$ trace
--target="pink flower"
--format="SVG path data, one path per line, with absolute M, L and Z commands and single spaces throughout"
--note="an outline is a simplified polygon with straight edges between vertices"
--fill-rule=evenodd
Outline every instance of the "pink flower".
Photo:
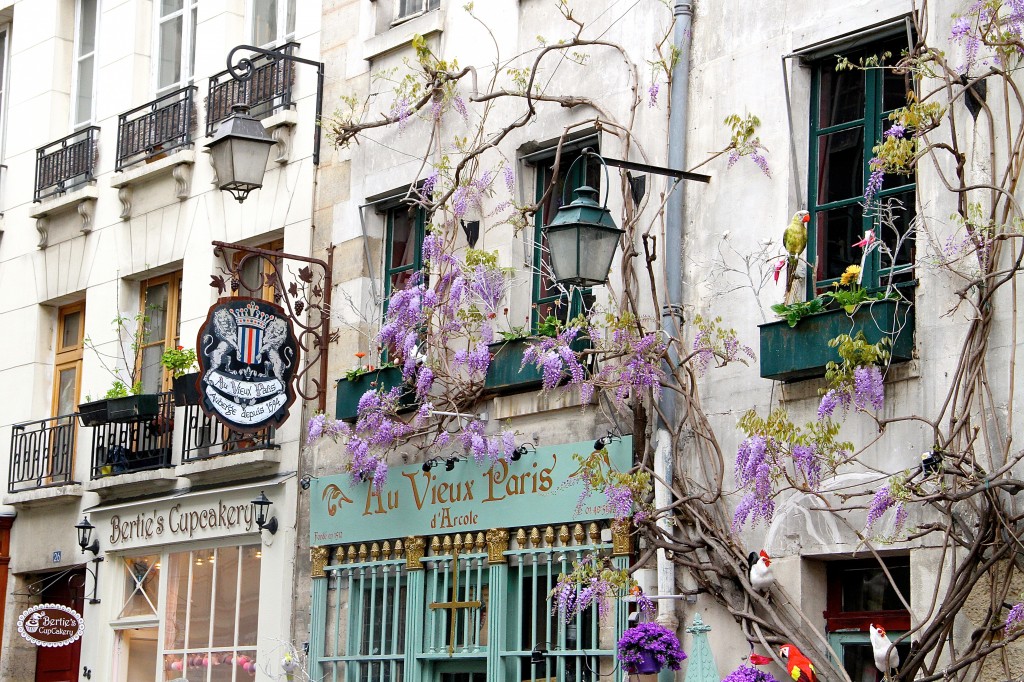
M 865 234 L 864 238 L 851 246 L 855 247 L 870 247 L 873 243 L 877 241 L 874 231 L 869 229 Z
M 785 267 L 787 262 L 787 258 L 783 257 L 776 264 L 774 268 L 774 281 L 777 283 L 779 280 L 781 272 Z

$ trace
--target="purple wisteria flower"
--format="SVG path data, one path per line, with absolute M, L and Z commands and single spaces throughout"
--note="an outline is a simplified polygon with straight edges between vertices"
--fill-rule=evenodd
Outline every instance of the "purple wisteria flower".
M 435 169 L 428 177 L 424 179 L 422 186 L 422 194 L 429 199 L 431 198 L 436 187 L 439 177 L 439 172 Z
M 864 195 L 866 203 L 870 203 L 881 189 L 884 181 L 884 165 L 880 158 L 876 157 L 870 160 L 869 165 L 872 170 Z
M 648 104 L 649 108 L 657 107 L 657 100 L 660 88 L 660 84 L 657 82 L 653 82 L 648 89 Z
M 317 441 L 323 434 L 325 423 L 327 418 L 326 414 L 320 413 L 313 416 L 308 423 L 307 440 L 307 444 L 311 444 Z
M 564 372 L 569 374 L 574 385 L 578 385 L 585 380 L 585 372 L 576 352 L 572 350 L 571 345 L 580 331 L 578 327 L 569 327 L 559 333 L 557 337 L 545 339 L 539 343 L 530 345 L 524 352 L 521 366 L 533 365 L 541 370 L 543 378 L 543 391 L 548 391 L 557 387 L 560 382 Z
M 851 400 L 848 392 L 843 390 L 833 389 L 829 389 L 822 398 L 818 410 L 817 417 L 819 421 L 832 416 L 838 407 L 842 407 L 844 411 L 848 408 Z
M 775 503 L 772 494 L 772 455 L 778 451 L 778 445 L 774 440 L 761 435 L 753 435 L 742 441 L 737 451 L 735 467 L 735 477 L 739 488 L 748 490 L 735 509 L 732 525 L 733 531 L 739 531 L 752 515 L 755 523 L 759 520 L 770 522 L 774 515 Z
M 511 165 L 506 165 L 503 170 L 504 182 L 507 190 L 511 192 L 513 188 L 515 180 L 515 173 Z
M 393 102 L 391 109 L 389 113 L 389 117 L 397 121 L 399 125 L 399 132 L 402 133 L 407 126 L 412 112 L 408 98 L 402 97 Z
M 428 396 L 434 383 L 435 377 L 433 371 L 428 367 L 422 367 L 418 374 L 416 382 L 416 393 L 417 399 L 421 400 Z
M 761 170 L 764 175 L 770 178 L 772 177 L 770 168 L 768 164 L 768 161 L 765 155 L 761 153 L 760 148 L 758 148 L 750 154 L 751 159 Z
M 731 528 L 733 532 L 740 532 L 751 515 L 755 524 L 759 520 L 763 520 L 766 524 L 771 522 L 775 509 L 775 502 L 773 498 L 763 498 L 758 496 L 753 492 L 748 492 L 740 501 L 735 510 Z
M 732 149 L 728 156 L 727 164 L 727 168 L 732 168 L 738 161 L 741 155 L 739 149 Z
M 903 506 L 902 502 L 898 502 L 892 494 L 890 486 L 884 486 L 876 492 L 869 506 L 867 518 L 867 527 L 870 528 L 883 516 L 886 511 L 896 505 Z M 897 524 L 897 530 L 902 526 Z M 899 509 L 896 514 L 899 515 Z
M 468 124 L 468 111 L 465 102 L 461 96 L 462 95 L 457 95 L 452 99 L 452 103 L 457 112 L 461 115 L 465 122 Z
M 633 504 L 633 499 L 632 492 L 627 486 L 609 484 L 605 489 L 609 509 L 613 514 L 616 520 L 623 520 L 629 518 Z
M 1024 602 L 1020 602 L 1011 608 L 1006 618 L 1004 626 L 1006 631 L 1011 631 L 1024 626 Z
M 884 382 L 881 370 L 877 365 L 856 367 L 854 371 L 854 385 L 853 402 L 857 408 L 867 410 L 869 405 L 877 411 L 884 407 Z
M 722 682 L 779 682 L 776 678 L 769 673 L 748 665 L 744 664 L 733 671 L 722 680 Z
M 803 445 L 794 445 L 791 450 L 791 455 L 798 471 L 803 474 L 812 489 L 817 488 L 821 479 L 821 470 L 820 461 L 813 446 Z
M 456 189 L 452 196 L 452 209 L 456 218 L 462 218 L 468 210 L 469 200 L 469 191 L 467 187 L 461 186 Z
M 906 131 L 905 127 L 901 124 L 895 124 L 884 132 L 884 136 L 888 138 L 901 139 L 904 137 Z

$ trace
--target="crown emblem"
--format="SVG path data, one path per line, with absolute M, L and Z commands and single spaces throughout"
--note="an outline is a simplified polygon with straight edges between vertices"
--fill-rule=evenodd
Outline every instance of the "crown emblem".
M 238 325 L 264 330 L 276 317 L 259 309 L 255 302 L 251 302 L 244 308 L 232 311 Z

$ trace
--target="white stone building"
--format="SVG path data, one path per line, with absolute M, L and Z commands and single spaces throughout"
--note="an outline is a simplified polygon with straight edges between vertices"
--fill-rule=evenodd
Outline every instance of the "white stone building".
M 3 216 L 0 223 L 0 328 L 5 329 L 0 362 L 0 451 L 5 454 L 0 495 L 5 522 L 13 513 L 0 662 L 1 680 L 266 680 L 293 640 L 291 588 L 296 551 L 295 516 L 301 399 L 279 429 L 244 435 L 228 430 L 194 406 L 174 407 L 170 374 L 158 363 L 165 348 L 196 346 L 196 335 L 218 295 L 210 276 L 225 276 L 225 294 L 271 299 L 291 281 L 260 279 L 272 271 L 265 261 L 249 260 L 236 291 L 224 271 L 245 254 L 228 248 L 224 259 L 214 254 L 213 241 L 305 256 L 311 252 L 317 71 L 304 65 L 256 57 L 254 78 L 242 87 L 225 72 L 228 53 L 236 44 L 281 49 L 315 62 L 320 51 L 320 3 L 297 0 L 13 0 L 0 3 L 0 145 L 3 168 Z M 217 188 L 205 144 L 237 100 L 248 105 L 275 140 L 262 187 L 241 204 Z M 84 633 L 76 644 L 58 648 L 35 647 L 18 634 L 19 615 L 39 601 L 72 604 L 84 618 Z M 129 385 L 139 379 L 144 394 L 156 396 L 156 415 L 84 425 L 73 416 L 79 404 L 105 397 L 114 379 Z M 270 501 L 277 534 L 256 528 L 251 501 L 262 491 Z M 97 550 L 80 549 L 75 526 L 85 516 L 93 526 Z M 148 318 L 137 355 L 131 341 L 141 315 Z M 111 320 L 125 318 L 123 335 Z

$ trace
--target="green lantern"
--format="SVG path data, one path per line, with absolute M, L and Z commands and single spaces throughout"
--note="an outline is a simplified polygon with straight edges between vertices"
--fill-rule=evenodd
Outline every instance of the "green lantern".
M 576 198 L 571 204 L 561 206 L 553 220 L 544 230 L 555 280 L 558 284 L 573 285 L 583 287 L 604 284 L 607 280 L 613 258 L 623 231 L 615 223 L 607 207 L 607 191 L 603 207 L 599 202 L 599 191 L 585 185 L 575 189 Z M 605 167 L 606 185 L 608 174 L 607 168 L 599 155 L 585 150 L 577 161 L 583 159 L 585 164 L 587 156 L 596 156 Z

